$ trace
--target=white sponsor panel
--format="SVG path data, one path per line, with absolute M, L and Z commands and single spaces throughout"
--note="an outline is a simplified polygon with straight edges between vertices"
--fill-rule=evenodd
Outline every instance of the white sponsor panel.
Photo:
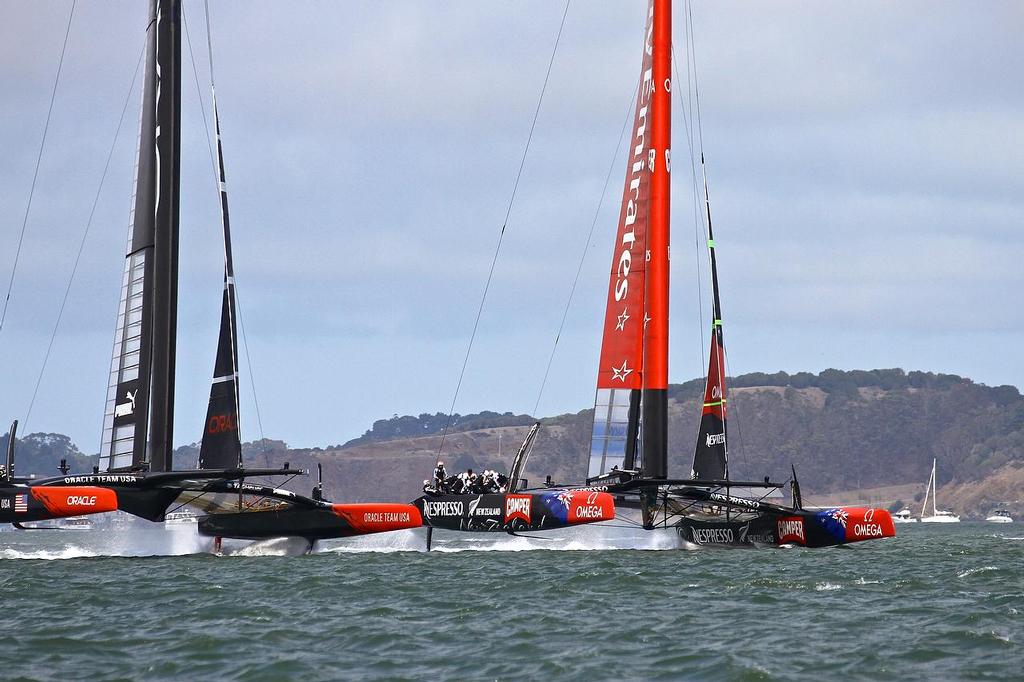
M 716 445 L 725 445 L 725 433 L 713 434 L 709 433 L 706 438 L 706 446 L 709 447 Z
M 371 523 L 403 523 L 411 521 L 409 512 L 364 512 L 364 522 Z
M 730 544 L 734 542 L 734 534 L 732 529 L 728 528 L 692 528 L 692 533 L 693 541 L 698 544 Z
M 598 519 L 603 517 L 603 512 L 601 506 L 591 505 L 587 505 L 585 506 L 580 506 L 575 509 L 575 514 L 576 518 L 585 518 Z
M 883 537 L 884 535 L 883 531 L 880 525 L 875 523 L 856 523 L 853 527 L 853 532 L 856 537 Z
M 462 516 L 464 512 L 464 505 L 462 501 L 427 501 L 424 505 L 424 512 L 426 516 L 431 517 L 446 517 L 444 516 L 453 517 Z

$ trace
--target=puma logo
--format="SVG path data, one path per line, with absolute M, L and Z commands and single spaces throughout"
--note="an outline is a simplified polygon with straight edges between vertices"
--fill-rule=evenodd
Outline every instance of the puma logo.
M 114 414 L 115 417 L 124 417 L 134 414 L 136 397 L 138 390 L 137 388 L 135 392 L 126 391 L 126 398 L 129 402 L 120 403 L 115 405 Z

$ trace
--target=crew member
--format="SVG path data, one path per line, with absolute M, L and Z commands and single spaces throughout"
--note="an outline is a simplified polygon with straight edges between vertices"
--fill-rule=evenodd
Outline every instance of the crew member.
M 438 461 L 434 471 L 434 487 L 437 492 L 444 492 L 446 480 L 448 477 L 443 461 Z

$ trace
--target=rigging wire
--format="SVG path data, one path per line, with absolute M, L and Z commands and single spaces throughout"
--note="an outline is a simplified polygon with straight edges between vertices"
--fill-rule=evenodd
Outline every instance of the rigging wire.
M 4 301 L 2 312 L 0 312 L 0 332 L 2 332 L 13 288 L 33 199 L 36 185 L 49 127 L 56 94 L 59 82 L 77 1 L 73 0 L 69 15 L 51 95 L 41 140 L 30 187 L 28 199 L 23 218 L 7 291 Z
M 146 48 L 144 40 L 125 99 L 111 144 L 80 242 L 78 250 L 63 296 L 59 309 L 37 378 L 24 421 L 26 430 L 48 362 L 80 263 L 81 259 L 115 150 L 120 134 L 129 103 L 136 84 Z
M 252 367 L 252 358 L 248 347 L 239 293 L 237 273 L 234 278 L 235 282 L 235 309 L 245 353 L 250 385 L 256 414 L 262 452 L 266 454 L 266 441 L 255 383 L 255 378 Z M 211 140 L 210 131 L 199 79 L 198 72 L 188 30 L 184 4 L 182 4 L 182 16 L 184 31 L 192 65 L 197 94 L 204 125 L 204 129 L 219 201 L 219 176 L 216 159 Z M 210 27 L 208 2 L 204 1 L 206 20 L 208 53 L 210 61 L 210 73 L 211 89 L 213 86 L 212 34 Z
M 507 207 L 506 212 L 476 315 L 470 339 L 463 361 L 458 380 L 441 438 L 437 453 L 437 460 L 439 460 L 449 431 L 456 403 L 466 371 L 473 346 L 503 240 L 532 141 L 536 125 L 544 98 L 555 58 L 564 27 L 571 0 L 566 0 L 565 6 L 551 54 L 526 143 Z
M 555 338 L 548 360 L 532 414 L 536 417 L 553 361 L 568 315 L 586 258 L 590 250 L 590 243 L 596 227 L 612 175 L 617 162 L 620 148 L 631 118 L 635 104 L 639 82 L 630 98 L 625 119 L 613 152 L 590 228 L 583 248 Z
M 687 102 L 683 102 L 682 91 L 677 88 L 678 96 L 683 117 L 691 166 L 691 184 L 694 213 L 695 258 L 696 264 L 695 274 L 698 305 L 699 329 L 698 333 L 701 350 L 698 363 L 699 371 L 703 374 L 703 365 L 706 355 L 706 349 L 704 343 L 704 336 L 705 330 L 703 313 L 704 301 L 701 260 L 702 247 L 701 240 L 702 235 L 705 231 L 703 216 L 700 210 L 700 205 L 695 156 L 693 141 L 693 118 L 692 111 L 687 116 L 687 104 L 692 87 L 690 80 L 690 65 L 688 61 L 687 66 L 687 81 L 688 89 Z M 680 79 L 680 73 L 673 45 L 672 58 L 676 76 Z M 689 50 L 687 46 L 687 59 L 689 59 Z

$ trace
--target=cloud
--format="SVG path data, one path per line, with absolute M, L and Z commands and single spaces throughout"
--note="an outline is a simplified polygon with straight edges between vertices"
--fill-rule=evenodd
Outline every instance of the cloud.
M 241 302 L 267 434 L 303 445 L 344 441 L 384 414 L 447 409 L 514 182 L 562 9 L 560 3 L 284 3 L 264 1 L 213 5 L 214 45 Z M 1024 13 L 1016 3 L 990 3 L 981 8 L 955 3 L 751 4 L 728 2 L 694 6 L 704 145 L 716 226 L 732 371 L 895 365 L 967 373 L 988 383 L 1024 383 L 1024 365 L 1013 348 L 1024 332 L 1024 316 L 1008 292 L 1021 290 L 1024 216 L 1021 35 Z M 619 148 L 593 239 L 585 243 L 637 77 L 645 3 L 573 3 L 569 13 L 457 409 L 531 410 L 579 257 L 587 249 L 581 278 L 541 409 L 549 413 L 579 408 L 591 401 L 601 316 L 625 163 Z M 13 388 L 0 395 L 0 416 L 24 412 L 142 43 L 144 6 L 78 5 L 8 322 L 0 338 L 0 369 Z M 130 204 L 137 98 L 134 94 L 33 420 L 41 428 L 70 432 L 87 450 L 97 435 Z M 198 90 L 185 56 L 178 435 L 193 439 L 203 414 L 219 310 L 221 254 L 217 200 L 199 100 L 209 109 L 202 5 L 185 2 L 199 76 Z M 0 29 L 0 110 L 7 124 L 0 131 L 0 241 L 16 241 L 69 7 L 29 4 L 10 8 Z M 706 256 L 696 250 L 683 110 L 675 115 L 672 379 L 684 380 L 702 372 L 700 306 L 707 307 Z M 675 4 L 676 93 L 686 96 L 684 4 Z M 247 396 L 242 428 L 253 437 L 255 409 Z M 12 253 L 0 248 L 0 279 L 6 280 Z

